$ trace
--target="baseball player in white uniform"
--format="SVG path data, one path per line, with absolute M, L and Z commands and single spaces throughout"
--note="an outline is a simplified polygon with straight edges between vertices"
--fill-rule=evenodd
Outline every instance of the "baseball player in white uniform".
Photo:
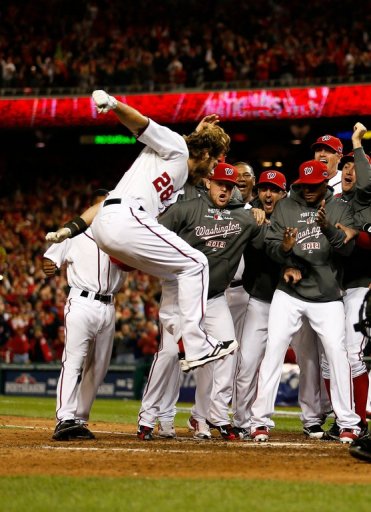
M 101 206 L 91 208 L 56 232 L 47 234 L 47 240 L 56 242 L 83 232 L 90 223 L 95 240 L 100 248 L 123 263 L 165 280 L 176 279 L 178 286 L 174 300 L 179 304 L 180 326 L 187 361 L 190 369 L 220 358 L 234 351 L 238 343 L 234 340 L 220 342 L 205 331 L 204 322 L 208 289 L 209 273 L 207 258 L 175 234 L 158 223 L 157 216 L 176 200 L 190 174 L 205 177 L 218 164 L 218 158 L 227 152 L 230 139 L 223 129 L 216 125 L 207 126 L 202 130 L 183 137 L 149 119 L 133 108 L 119 101 L 102 90 L 93 91 L 93 100 L 99 113 L 114 112 L 122 124 L 131 130 L 146 146 Z
M 303 424 L 303 433 L 310 438 L 320 439 L 325 435 L 322 426 L 332 409 L 331 403 L 322 377 L 321 364 L 323 349 L 320 340 L 306 318 L 304 318 L 302 327 L 293 337 L 291 344 L 295 352 L 300 371 L 299 380 L 299 394 L 298 399 L 301 410 L 301 420 Z M 343 155 L 343 146 L 339 138 L 329 135 L 323 135 L 314 142 L 311 147 L 314 151 L 314 160 L 322 162 L 326 165 L 329 176 L 329 184 L 333 189 L 335 195 L 341 192 L 341 171 L 337 168 Z
M 61 243 L 51 245 L 44 255 L 43 268 L 47 276 L 52 276 L 65 262 L 67 266 L 67 278 L 70 290 L 65 307 L 65 346 L 62 358 L 62 367 L 57 387 L 56 424 L 53 440 L 85 439 L 93 439 L 94 435 L 87 427 L 90 411 L 100 385 L 103 381 L 108 369 L 111 357 L 115 327 L 115 317 L 114 296 L 121 288 L 126 276 L 117 265 L 111 262 L 110 257 L 99 248 L 95 242 L 91 230 L 87 229 L 83 234 L 72 239 L 67 239 Z M 96 196 L 100 203 L 109 192 L 100 190 Z M 81 384 L 78 380 L 81 374 Z
M 273 296 L 269 314 L 267 347 L 260 369 L 258 383 L 258 393 L 252 409 L 251 435 L 255 441 L 265 441 L 269 439 L 269 429 L 274 426 L 272 416 L 286 350 L 294 335 L 301 326 L 302 318 L 306 317 L 320 338 L 330 366 L 332 403 L 340 428 L 340 442 L 349 444 L 358 438 L 360 431 L 360 417 L 353 411 L 352 390 L 350 375 L 350 369 L 345 346 L 345 324 L 344 307 L 341 299 L 343 294 L 339 280 L 339 269 L 332 252 L 348 256 L 354 248 L 354 240 L 344 244 L 345 234 L 334 226 L 339 222 L 346 226 L 352 226 L 353 222 L 352 212 L 348 205 L 333 197 L 333 193 L 328 187 L 328 172 L 325 164 L 315 160 L 302 163 L 299 169 L 299 179 L 291 186 L 290 197 L 282 200 L 278 203 L 272 216 L 266 239 L 268 254 L 284 266 L 297 267 L 301 273 L 301 278 L 288 281 L 281 279 Z

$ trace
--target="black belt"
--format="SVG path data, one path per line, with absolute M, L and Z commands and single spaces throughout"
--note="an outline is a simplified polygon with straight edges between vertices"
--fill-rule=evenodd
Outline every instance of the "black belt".
M 113 204 L 121 204 L 121 201 L 123 201 L 119 198 L 111 198 L 113 199 L 108 199 L 104 201 L 103 206 L 104 207 Z
M 104 201 L 103 206 L 103 207 L 114 204 L 120 204 L 122 203 L 122 199 L 120 198 L 111 198 L 113 199 L 108 199 Z M 143 207 L 139 206 L 139 210 L 144 211 Z
M 235 280 L 237 281 L 232 281 L 230 285 L 231 289 L 232 288 L 238 287 L 243 285 L 243 281 L 241 280 Z
M 112 301 L 112 295 L 105 295 L 97 293 L 94 296 L 94 300 L 96 300 L 100 301 L 104 303 L 111 303 Z M 83 290 L 80 295 L 80 296 L 84 297 L 88 297 L 90 292 Z

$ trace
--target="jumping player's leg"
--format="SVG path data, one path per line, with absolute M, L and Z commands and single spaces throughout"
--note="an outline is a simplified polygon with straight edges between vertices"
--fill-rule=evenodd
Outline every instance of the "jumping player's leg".
M 162 226 L 143 211 L 120 204 L 102 208 L 102 212 L 95 217 L 92 227 L 95 240 L 101 249 L 128 265 L 163 279 L 171 279 L 175 276 L 178 282 L 178 300 L 181 332 L 186 354 L 186 359 L 190 361 L 198 360 L 210 353 L 217 344 L 217 340 L 206 334 L 203 321 L 206 308 L 209 275 L 207 258 L 200 252 L 194 249 L 174 233 Z

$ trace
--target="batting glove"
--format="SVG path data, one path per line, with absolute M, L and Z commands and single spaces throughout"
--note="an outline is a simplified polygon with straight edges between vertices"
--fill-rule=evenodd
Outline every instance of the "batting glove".
M 59 230 L 55 232 L 48 232 L 45 238 L 48 242 L 59 243 L 63 242 L 66 239 L 71 237 L 71 230 L 68 228 L 64 227 L 59 229 Z
M 105 91 L 101 90 L 96 90 L 92 93 L 92 97 L 96 107 L 98 113 L 107 113 L 111 110 L 116 108 L 118 103 L 116 99 L 112 96 L 108 95 Z

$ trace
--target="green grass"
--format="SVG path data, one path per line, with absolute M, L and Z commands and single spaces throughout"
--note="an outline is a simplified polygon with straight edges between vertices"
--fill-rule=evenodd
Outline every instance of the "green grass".
M 53 419 L 55 416 L 55 398 L 4 396 L 0 395 L 0 415 L 8 415 L 38 418 L 48 418 Z M 140 405 L 140 401 L 128 400 L 120 400 L 98 399 L 93 404 L 90 421 L 102 421 L 112 423 L 128 423 L 136 424 Z M 276 428 L 280 430 L 293 432 L 300 431 L 302 427 L 299 417 L 287 417 L 275 416 Z M 179 410 L 176 417 L 176 426 L 180 427 L 185 426 L 189 415 L 188 411 L 192 404 L 181 403 L 177 405 Z M 298 411 L 298 408 L 289 408 L 293 411 Z M 181 412 L 186 408 L 188 412 Z
M 242 511 L 261 512 L 348 512 L 352 510 L 359 512 L 369 511 L 371 496 L 371 486 L 353 485 L 337 485 L 287 482 L 248 480 L 209 480 L 161 479 L 101 478 L 19 477 L 3 477 L 0 482 L 0 512 L 26 512 L 60 512 L 101 511 L 120 512 L 124 511 L 137 512 L 204 512 L 238 512 Z
M 126 511 L 135 512 L 286 512 L 347 512 L 354 510 L 361 512 L 370 510 L 371 496 L 371 486 L 346 484 L 338 485 L 324 483 L 263 480 L 221 479 L 178 479 L 175 472 L 173 479 L 131 478 L 86 478 L 48 476 L 2 477 L 0 481 L 0 512 L 70 512 Z M 5 415 L 40 418 L 54 418 L 55 398 L 16 397 L 0 396 L 0 416 Z M 120 422 L 136 424 L 140 402 L 130 401 L 97 399 L 93 407 L 91 421 Z M 298 417 L 275 416 L 277 430 L 301 431 L 301 423 Z M 185 408 L 189 408 L 191 404 L 179 404 L 179 411 L 176 418 L 176 426 L 185 426 L 189 413 Z

